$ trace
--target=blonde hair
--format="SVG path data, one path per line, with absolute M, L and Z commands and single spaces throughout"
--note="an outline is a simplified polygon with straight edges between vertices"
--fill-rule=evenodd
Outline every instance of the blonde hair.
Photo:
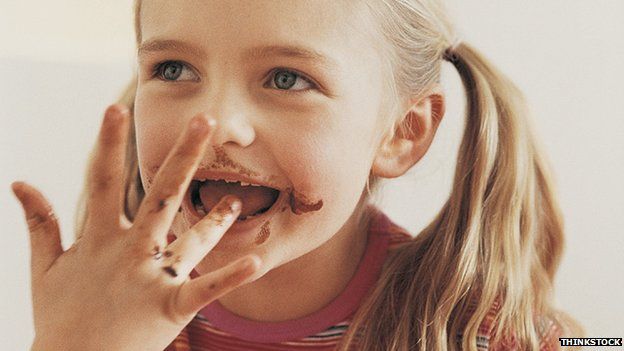
M 394 105 L 390 108 L 387 133 L 406 126 L 399 112 L 401 102 L 424 92 L 431 84 L 439 81 L 442 59 L 446 56 L 456 67 L 464 85 L 467 97 L 465 129 L 459 150 L 454 180 L 449 198 L 436 218 L 411 241 L 397 249 L 396 255 L 390 257 L 377 284 L 356 313 L 338 348 L 343 351 L 353 347 L 358 350 L 477 350 L 478 329 L 494 305 L 498 310 L 489 341 L 491 345 L 513 336 L 520 350 L 538 350 L 540 343 L 539 325 L 549 320 L 558 325 L 562 336 L 581 336 L 584 330 L 570 317 L 553 306 L 553 283 L 563 250 L 563 224 L 547 162 L 533 131 L 523 95 L 518 88 L 477 50 L 463 42 L 449 51 L 445 51 L 455 40 L 454 31 L 440 2 L 435 0 L 369 0 L 362 3 L 379 24 L 379 31 L 389 49 L 384 53 L 392 70 L 390 84 L 393 88 Z M 144 194 L 139 174 L 133 128 L 129 136 L 124 177 L 126 198 L 124 212 L 131 221 Z M 119 100 L 133 110 L 136 76 Z M 135 1 L 136 40 L 140 43 L 140 0 Z M 84 219 L 84 192 L 77 216 L 77 228 L 80 233 Z M 374 189 L 380 179 L 370 178 Z

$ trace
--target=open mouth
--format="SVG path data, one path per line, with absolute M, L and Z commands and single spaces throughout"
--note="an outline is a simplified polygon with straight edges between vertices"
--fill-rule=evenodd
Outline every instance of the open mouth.
M 269 210 L 276 202 L 280 194 L 280 190 L 261 185 L 231 180 L 207 180 L 192 180 L 189 189 L 190 200 L 193 207 L 198 214 L 203 217 L 216 205 L 222 197 L 229 194 L 236 196 L 242 200 L 242 207 L 241 212 L 237 219 L 237 222 L 245 221 L 261 215 Z

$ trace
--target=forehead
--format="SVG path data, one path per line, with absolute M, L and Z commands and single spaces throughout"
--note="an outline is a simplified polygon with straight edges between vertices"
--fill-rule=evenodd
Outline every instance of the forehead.
M 174 1 L 158 0 L 143 0 L 140 15 L 142 43 L 157 40 L 174 40 L 189 43 L 211 55 L 221 54 L 227 57 L 239 57 L 241 53 L 266 46 L 287 46 L 308 49 L 309 53 L 323 54 L 330 62 L 347 67 L 358 60 L 370 62 L 371 57 L 376 56 L 371 34 L 371 19 L 365 12 L 359 1 L 316 0 L 312 1 L 294 0 L 263 0 L 259 1 L 239 0 L 178 0 Z

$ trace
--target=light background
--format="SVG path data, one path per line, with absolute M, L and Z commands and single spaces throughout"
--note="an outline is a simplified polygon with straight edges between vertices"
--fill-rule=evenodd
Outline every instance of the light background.
M 453 0 L 447 2 L 463 38 L 481 50 L 522 88 L 528 98 L 537 128 L 552 163 L 567 230 L 567 247 L 556 281 L 556 294 L 560 307 L 568 311 L 587 327 L 588 336 L 623 337 L 624 258 L 624 185 L 624 88 L 622 84 L 624 57 L 624 1 L 549 0 L 545 1 Z M 75 203 L 82 185 L 86 159 L 97 132 L 103 111 L 118 95 L 133 69 L 133 38 L 131 2 L 97 0 L 15 1 L 1 0 L 0 5 L 0 195 L 3 250 L 1 259 L 0 331 L 3 347 L 8 350 L 27 350 L 33 335 L 29 286 L 29 251 L 27 233 L 21 209 L 8 188 L 12 180 L 26 180 L 43 190 L 55 207 L 61 221 L 65 245 L 71 243 Z M 449 105 L 438 136 L 429 153 L 410 173 L 386 186 L 382 206 L 392 218 L 415 233 L 431 220 L 448 194 L 463 118 L 463 94 L 457 72 L 445 63 L 443 78 Z

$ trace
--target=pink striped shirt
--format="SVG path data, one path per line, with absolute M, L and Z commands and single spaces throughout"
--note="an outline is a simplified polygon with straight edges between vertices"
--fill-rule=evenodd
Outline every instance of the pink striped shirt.
M 363 256 L 354 275 L 343 292 L 325 307 L 307 316 L 297 319 L 280 322 L 260 322 L 246 319 L 234 314 L 223 307 L 217 300 L 202 309 L 169 346 L 164 351 L 193 351 L 216 350 L 220 351 L 259 350 L 334 350 L 350 323 L 352 317 L 363 300 L 376 283 L 389 250 L 395 249 L 404 243 L 409 241 L 413 238 L 406 230 L 392 222 L 388 217 L 376 208 L 371 206 L 372 216 L 369 228 L 367 245 Z M 488 350 L 488 343 L 498 307 L 496 303 L 480 327 L 477 342 L 479 350 Z M 546 325 L 542 335 L 555 334 L 557 330 L 553 324 Z M 492 347 L 497 350 L 515 350 L 513 343 Z M 545 343 L 541 350 L 545 351 L 556 350 Z

